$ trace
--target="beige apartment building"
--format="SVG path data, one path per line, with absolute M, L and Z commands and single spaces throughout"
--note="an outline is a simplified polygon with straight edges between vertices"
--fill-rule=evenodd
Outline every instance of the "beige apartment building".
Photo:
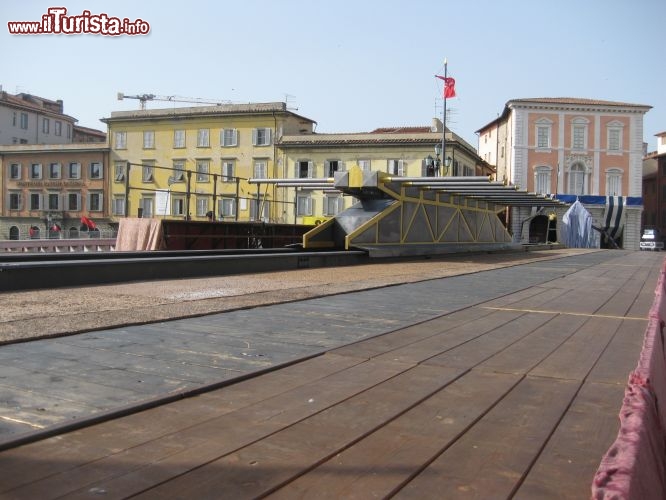
M 475 149 L 448 129 L 446 135 L 446 151 L 441 155 L 442 133 L 442 122 L 435 118 L 431 126 L 379 128 L 367 133 L 336 134 L 286 135 L 278 141 L 279 161 L 282 166 L 282 178 L 292 180 L 333 178 L 336 173 L 357 167 L 364 171 L 381 171 L 397 176 L 417 177 L 422 176 L 457 176 L 494 175 L 494 169 L 477 155 Z M 277 187 L 277 192 L 282 191 L 281 198 L 290 202 L 282 205 L 281 219 L 287 222 L 300 223 L 316 223 L 331 217 L 352 205 L 356 201 L 350 197 L 343 197 L 337 190 L 313 189 L 305 185 L 299 187 Z M 435 166 L 434 170 L 427 170 L 431 160 Z M 439 156 L 435 148 L 440 147 Z
M 262 191 L 247 181 L 251 178 L 276 178 L 283 174 L 276 145 L 283 135 L 313 134 L 315 122 L 288 110 L 285 103 L 233 104 L 114 112 L 102 121 L 107 124 L 111 148 L 110 161 L 111 212 L 114 220 L 126 216 L 156 217 L 189 220 L 279 220 L 283 203 L 274 190 Z

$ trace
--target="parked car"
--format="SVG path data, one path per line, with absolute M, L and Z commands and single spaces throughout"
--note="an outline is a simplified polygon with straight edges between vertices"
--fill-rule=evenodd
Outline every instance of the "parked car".
M 663 250 L 664 246 L 663 240 L 658 230 L 650 228 L 647 228 L 643 230 L 639 246 L 641 250 L 649 250 L 658 251 Z

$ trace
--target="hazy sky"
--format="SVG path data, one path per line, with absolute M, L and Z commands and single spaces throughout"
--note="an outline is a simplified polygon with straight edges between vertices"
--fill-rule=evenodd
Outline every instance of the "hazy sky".
M 166 2 L 137 0 L 59 1 L 26 0 L 0 3 L 1 33 L 0 85 L 10 93 L 27 92 L 55 100 L 64 99 L 66 113 L 78 119 L 80 125 L 107 130 L 99 119 L 119 110 L 139 109 L 137 100 L 117 101 L 117 92 L 238 102 L 287 101 L 296 112 L 318 122 L 317 132 L 358 132 L 380 127 L 429 125 L 433 116 L 442 116 L 441 83 L 434 75 L 442 72 L 447 57 L 449 75 L 456 79 L 457 97 L 447 101 L 449 127 L 476 147 L 476 131 L 500 114 L 508 100 L 531 97 L 582 97 L 649 105 L 654 108 L 644 116 L 644 137 L 650 151 L 656 149 L 655 133 L 666 131 L 666 67 L 661 56 L 666 0 L 518 0 L 514 1 L 490 0 L 340 0 L 336 1 L 256 0 Z M 86 8 L 91 14 L 145 21 L 151 26 L 147 36 L 57 35 L 9 35 L 7 21 L 40 21 L 50 7 L 67 7 L 67 15 L 80 15 Z M 171 103 L 152 102 L 147 107 L 172 107 Z

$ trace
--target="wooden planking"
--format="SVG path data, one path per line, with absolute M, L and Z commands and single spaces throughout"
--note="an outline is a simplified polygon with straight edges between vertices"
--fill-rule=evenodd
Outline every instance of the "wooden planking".
M 587 321 L 587 317 L 564 315 L 558 315 L 525 337 L 481 363 L 478 367 L 485 370 L 509 373 L 519 373 L 526 374 L 547 357 L 572 335 Z
M 71 498 L 86 498 L 89 488 L 102 488 L 106 493 L 106 498 L 122 498 L 199 467 L 328 408 L 410 369 L 409 365 L 389 362 L 367 361 L 313 382 L 302 385 L 276 396 L 219 416 L 204 419 L 195 424 L 185 419 L 180 427 L 155 439 L 130 448 L 122 449 L 104 458 L 97 459 L 35 481 L 29 469 L 23 472 L 25 486 L 12 490 L 10 494 L 25 498 L 51 498 L 66 494 Z M 146 414 L 160 415 L 152 409 Z M 318 375 L 313 371 L 313 379 Z
M 440 334 L 389 352 L 378 356 L 374 359 L 387 359 L 410 363 L 419 363 L 480 336 L 513 320 L 523 314 L 518 312 L 495 311 L 490 314 L 482 316 Z
M 593 478 L 603 456 L 616 438 L 619 427 L 618 410 L 621 406 L 625 387 L 611 384 L 585 383 L 567 413 L 516 493 L 515 499 L 531 500 L 536 499 L 589 498 Z
M 514 308 L 533 309 L 544 308 L 554 300 L 565 294 L 568 290 L 555 287 L 548 283 L 537 286 L 515 293 L 506 295 L 497 299 L 491 300 L 483 304 L 484 307 L 493 308 Z M 526 293 L 531 291 L 533 293 Z
M 425 360 L 423 364 L 456 367 L 473 367 L 487 359 L 533 332 L 555 317 L 555 314 L 524 314 L 509 322 L 500 325 L 484 334 L 443 353 Z
M 337 373 L 358 364 L 358 360 L 332 355 L 321 356 L 215 391 L 114 420 L 6 451 L 0 453 L 0 468 L 3 472 L 0 482 L 0 493 L 24 484 L 73 469 L 81 465 L 113 455 L 126 448 L 131 448 L 217 417 L 249 406 Z M 27 471 L 25 464 L 32 464 Z M 41 457 L 50 457 L 45 462 Z
M 396 498 L 431 498 L 435 496 L 448 499 L 493 498 L 508 498 L 530 467 L 573 398 L 579 386 L 579 382 L 527 377 L 522 381 L 475 425 L 402 489 L 397 493 Z
M 645 268 L 637 268 L 631 276 L 622 286 L 618 288 L 610 299 L 595 312 L 599 314 L 623 316 L 626 316 L 639 296 L 647 281 L 650 275 L 650 270 Z M 653 292 L 655 287 L 653 286 Z
M 285 485 L 268 497 L 273 499 L 314 498 L 322 499 L 331 498 L 360 499 L 385 497 L 419 471 L 425 465 L 436 457 L 470 427 L 513 387 L 520 380 L 520 376 L 505 374 L 494 374 L 471 371 L 444 388 L 422 403 L 375 432 Z
M 330 457 L 389 422 L 458 377 L 462 371 L 448 368 L 418 366 L 408 371 L 333 407 L 323 411 L 262 440 L 152 489 L 138 497 L 147 499 L 168 496 L 195 498 L 212 498 L 223 492 L 227 498 L 253 498 L 269 492 Z
M 600 382 L 620 385 L 624 387 L 628 380 L 630 374 L 637 366 L 647 326 L 647 321 L 623 320 L 620 325 L 615 335 L 589 375 L 588 380 L 595 382 Z
M 620 326 L 622 320 L 600 317 L 591 317 L 560 345 L 546 358 L 530 371 L 530 375 L 536 376 L 580 380 L 585 379 L 602 354 Z
M 341 355 L 362 357 L 367 359 L 413 344 L 422 340 L 434 337 L 470 321 L 488 315 L 492 311 L 479 311 L 475 308 L 467 308 L 450 314 L 403 328 L 381 335 L 335 349 L 329 352 Z

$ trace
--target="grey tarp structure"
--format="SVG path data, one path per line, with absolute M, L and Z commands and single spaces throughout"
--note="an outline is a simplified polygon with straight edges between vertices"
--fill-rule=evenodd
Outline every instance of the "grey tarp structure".
M 562 218 L 562 231 L 561 238 L 563 243 L 567 246 L 573 248 L 592 248 L 596 247 L 596 239 L 595 234 L 592 230 L 592 216 L 585 208 L 580 201 L 576 200 L 567 211 Z

